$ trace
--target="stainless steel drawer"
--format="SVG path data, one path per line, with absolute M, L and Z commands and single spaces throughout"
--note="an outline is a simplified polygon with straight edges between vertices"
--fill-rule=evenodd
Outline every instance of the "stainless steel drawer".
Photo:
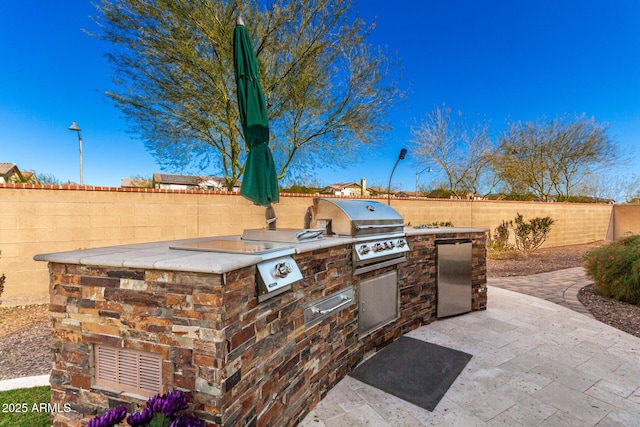
M 305 326 L 308 327 L 348 307 L 354 303 L 354 291 L 352 286 L 344 290 L 327 297 L 315 301 L 306 307 L 304 311 L 304 318 Z

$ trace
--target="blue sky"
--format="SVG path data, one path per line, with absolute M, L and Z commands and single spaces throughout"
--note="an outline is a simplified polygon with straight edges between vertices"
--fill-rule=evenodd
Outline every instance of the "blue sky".
M 362 0 L 357 10 L 363 19 L 378 22 L 370 42 L 396 52 L 403 65 L 401 84 L 410 96 L 389 115 L 395 130 L 387 136 L 384 146 L 348 169 L 318 171 L 318 179 L 326 184 L 338 181 L 356 181 L 365 176 L 370 184 L 385 185 L 401 147 L 410 148 L 409 125 L 443 103 L 462 112 L 467 121 L 485 117 L 499 133 L 507 120 L 534 120 L 539 117 L 553 117 L 566 113 L 584 114 L 611 125 L 610 134 L 626 149 L 640 146 L 640 2 L 635 0 L 583 1 L 519 0 L 419 0 L 389 3 L 381 0 Z M 89 16 L 96 14 L 90 0 L 58 2 L 39 0 L 0 2 L 0 162 L 13 162 L 23 169 L 52 174 L 62 181 L 79 181 L 78 136 L 67 128 L 75 120 L 83 130 L 84 182 L 89 185 L 119 186 L 122 177 L 148 176 L 161 170 L 142 143 L 127 132 L 127 123 L 103 93 L 110 88 L 112 71 L 104 55 L 110 46 L 85 34 L 82 30 L 96 28 Z M 424 167 L 413 162 L 410 155 L 399 164 L 393 177 L 394 186 L 414 191 L 417 173 Z M 640 172 L 640 163 L 635 156 L 632 161 L 614 172 L 620 176 Z M 427 172 L 420 175 L 421 185 L 430 182 Z

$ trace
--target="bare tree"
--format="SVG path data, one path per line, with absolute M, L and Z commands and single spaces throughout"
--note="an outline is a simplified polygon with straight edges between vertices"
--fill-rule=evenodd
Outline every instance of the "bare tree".
M 226 187 L 232 188 L 243 172 L 246 155 L 238 117 L 232 61 L 232 33 L 236 16 L 241 13 L 250 30 L 256 51 L 271 129 L 271 145 L 279 177 L 303 175 L 319 164 L 344 165 L 357 161 L 361 148 L 375 145 L 389 128 L 386 112 L 402 95 L 389 77 L 390 62 L 384 52 L 367 45 L 366 40 L 372 28 L 354 15 L 352 0 L 274 0 L 266 3 L 256 0 L 101 0 L 97 21 L 101 27 L 100 37 L 115 45 L 108 57 L 115 70 L 114 81 L 120 90 L 107 92 L 132 125 L 132 131 L 143 139 L 147 148 L 164 169 L 176 170 L 213 168 L 225 175 Z
M 612 173 L 595 173 L 587 173 L 575 193 L 585 196 L 594 198 L 599 201 L 612 200 L 618 202 L 629 201 L 640 189 L 640 177 L 635 174 L 623 175 Z
M 574 195 L 574 191 L 590 173 L 600 170 L 622 159 L 617 143 L 607 135 L 608 125 L 596 123 L 594 119 L 583 115 L 577 116 L 564 115 L 552 120 L 538 120 L 534 122 L 520 122 L 510 123 L 502 136 L 498 154 L 495 158 L 494 167 L 511 192 L 532 192 L 539 200 L 548 201 L 555 197 L 561 200 L 567 200 Z
M 56 177 L 52 174 L 48 173 L 41 173 L 33 171 L 36 177 L 36 179 L 39 184 L 54 185 L 61 184 L 62 182 L 61 180 Z
M 147 177 L 140 175 L 135 175 L 137 176 L 132 177 L 130 182 L 130 186 L 132 187 L 143 188 L 154 188 L 154 181 L 153 176 L 151 177 Z
M 639 190 L 634 194 L 630 195 L 627 199 L 626 202 L 630 204 L 640 204 L 640 190 Z
M 624 187 L 624 193 L 625 201 L 628 203 L 640 204 L 640 177 L 633 175 L 626 183 Z
M 461 112 L 453 113 L 452 109 L 443 104 L 442 107 L 438 106 L 423 119 L 421 123 L 411 129 L 412 139 L 412 154 L 422 166 L 431 164 L 443 171 L 445 189 L 451 191 L 456 197 L 461 198 L 467 192 L 477 193 L 481 191 L 490 192 L 496 184 L 491 166 L 492 154 L 492 148 L 489 124 L 483 121 L 473 126 L 469 126 L 463 121 Z

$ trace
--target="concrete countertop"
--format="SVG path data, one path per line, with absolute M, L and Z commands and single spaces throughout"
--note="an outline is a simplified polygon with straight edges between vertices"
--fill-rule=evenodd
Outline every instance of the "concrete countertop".
M 240 236 L 216 236 L 211 237 L 125 245 L 36 255 L 33 260 L 56 263 L 154 270 L 182 271 L 221 274 L 256 264 L 276 256 L 284 256 L 352 243 L 355 239 L 349 238 L 331 237 L 309 242 L 297 244 L 280 243 L 283 249 L 278 251 L 264 254 L 240 253 L 228 253 L 174 249 L 170 247 L 181 244 L 202 242 L 212 240 L 234 240 L 241 241 Z
M 355 243 L 356 239 L 349 237 L 328 237 L 303 243 L 279 243 L 284 249 L 264 254 L 246 254 L 196 251 L 192 250 L 171 249 L 172 246 L 188 243 L 194 243 L 213 240 L 241 240 L 239 236 L 216 236 L 212 237 L 124 245 L 35 255 L 34 260 L 56 263 L 153 270 L 183 271 L 220 274 L 257 264 L 265 260 L 280 256 L 305 253 L 316 250 Z M 419 228 L 405 227 L 404 231 L 407 236 L 434 234 L 449 234 L 486 232 L 486 229 L 453 227 Z
M 405 227 L 404 231 L 407 236 L 419 235 L 436 234 L 446 234 L 469 233 L 481 233 L 491 231 L 488 229 L 479 228 L 459 227 L 451 227 L 431 226 L 427 226 L 423 228 L 409 227 Z

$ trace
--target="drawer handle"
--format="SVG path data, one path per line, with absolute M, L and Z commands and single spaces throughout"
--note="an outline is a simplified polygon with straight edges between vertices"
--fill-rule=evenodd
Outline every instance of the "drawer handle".
M 341 307 L 342 307 L 352 302 L 353 299 L 350 297 L 345 295 L 341 295 L 340 297 L 343 301 L 337 305 L 329 309 L 324 309 L 324 310 L 316 308 L 315 306 L 311 307 L 311 311 L 314 313 L 323 315 L 334 311 Z

